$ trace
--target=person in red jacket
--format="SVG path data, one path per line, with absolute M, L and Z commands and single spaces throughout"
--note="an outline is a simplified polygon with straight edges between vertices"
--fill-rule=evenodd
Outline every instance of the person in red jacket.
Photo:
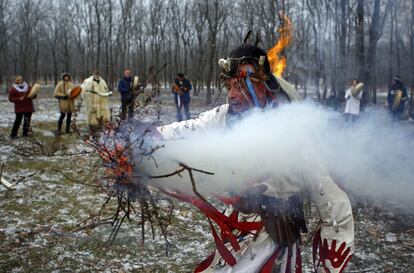
M 27 84 L 27 83 L 23 81 L 23 77 L 19 75 L 15 77 L 15 83 L 9 91 L 9 100 L 15 104 L 15 113 L 16 115 L 11 134 L 11 138 L 17 138 L 17 133 L 23 118 L 24 118 L 23 127 L 23 136 L 28 136 L 30 126 L 31 116 L 34 111 L 33 100 L 27 97 L 32 87 Z

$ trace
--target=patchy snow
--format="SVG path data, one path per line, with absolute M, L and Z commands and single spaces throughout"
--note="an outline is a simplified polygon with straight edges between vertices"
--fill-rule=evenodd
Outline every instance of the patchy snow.
M 173 215 L 173 224 L 167 229 L 170 243 L 169 256 L 165 255 L 165 241 L 157 229 L 154 240 L 150 233 L 146 234 L 144 246 L 141 243 L 140 227 L 136 220 L 122 226 L 118 235 L 112 246 L 107 246 L 108 237 L 112 229 L 110 225 L 103 225 L 91 230 L 76 231 L 77 225 L 99 211 L 105 199 L 105 195 L 96 188 L 69 180 L 63 174 L 75 180 L 91 184 L 93 165 L 97 159 L 95 155 L 90 153 L 67 157 L 63 156 L 48 157 L 43 155 L 25 158 L 16 154 L 14 148 L 0 143 L 0 161 L 6 164 L 2 173 L 11 183 L 18 183 L 15 190 L 9 191 L 0 186 L 0 272 L 27 272 L 40 270 L 48 272 L 189 272 L 210 253 L 214 246 L 208 223 L 202 214 L 188 204 L 174 202 L 176 209 Z M 386 202 L 369 202 L 351 194 L 355 220 L 355 246 L 356 252 L 346 272 L 414 272 L 414 210 L 402 204 Z M 53 132 L 58 116 L 56 99 L 42 97 L 36 100 L 37 112 L 33 114 L 32 126 L 36 137 L 40 136 L 53 141 Z M 7 135 L 14 118 L 13 108 L 4 95 L 0 95 L 0 134 Z M 162 96 L 163 102 L 162 122 L 167 123 L 175 121 L 175 110 L 170 93 L 166 91 Z M 68 148 L 68 152 L 92 151 L 73 136 L 64 135 L 60 139 Z M 313 272 L 312 264 L 311 243 L 303 248 L 304 273 Z M 205 97 L 194 98 L 191 110 L 193 117 L 210 107 L 201 104 Z M 119 98 L 115 97 L 110 100 L 114 110 L 119 106 Z M 311 218 L 310 225 L 314 226 L 317 221 L 316 216 Z M 115 202 L 110 202 L 108 206 L 114 208 Z M 148 232 L 151 228 L 148 224 L 145 228 Z M 85 117 L 80 114 L 80 122 Z M 167 206 L 164 202 L 159 206 Z
M 395 233 L 387 233 L 385 236 L 385 241 L 389 243 L 396 243 L 398 241 L 397 236 Z

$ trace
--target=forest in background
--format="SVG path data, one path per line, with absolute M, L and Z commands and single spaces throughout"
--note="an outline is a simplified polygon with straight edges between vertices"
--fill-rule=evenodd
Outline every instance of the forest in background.
M 195 0 L 60 0 L 56 1 L 38 0 L 0 0 L 0 81 L 7 85 L 11 83 L 14 75 L 21 74 L 30 82 L 39 81 L 55 84 L 64 70 L 70 72 L 76 80 L 81 80 L 97 69 L 113 88 L 125 68 L 130 68 L 144 80 L 151 66 L 160 68 L 165 62 L 169 64 L 159 77 L 160 84 L 167 86 L 177 72 L 184 72 L 194 83 L 194 95 L 206 95 L 206 102 L 210 103 L 214 93 L 219 87 L 217 59 L 227 56 L 232 48 L 240 44 L 250 28 L 260 36 L 260 46 L 266 50 L 270 49 L 280 37 L 281 32 L 276 31 L 284 24 L 281 11 L 289 17 L 293 25 L 292 43 L 279 54 L 287 57 L 287 68 L 282 76 L 301 88 L 305 96 L 311 92 L 323 101 L 331 94 L 341 100 L 351 78 L 358 78 L 365 83 L 364 102 L 376 103 L 378 89 L 385 91 L 394 75 L 399 75 L 409 88 L 414 86 L 414 0 Z

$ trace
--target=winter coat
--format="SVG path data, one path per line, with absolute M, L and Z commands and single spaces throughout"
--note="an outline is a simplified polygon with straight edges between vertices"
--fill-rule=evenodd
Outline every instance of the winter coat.
M 352 90 L 351 88 L 347 90 L 345 95 L 346 103 L 345 112 L 346 114 L 359 115 L 360 113 L 360 101 L 362 97 L 362 92 L 360 92 L 355 96 L 356 97 L 352 96 Z
M 314 259 L 321 261 L 321 266 L 328 268 L 325 272 L 341 273 L 354 252 L 354 224 L 350 201 L 346 193 L 339 188 L 322 165 L 315 166 L 321 169 L 316 183 L 312 183 L 305 187 L 288 179 L 274 183 L 272 176 L 256 184 L 263 185 L 267 188 L 262 194 L 269 197 L 299 195 L 308 192 L 319 214 L 321 221 L 321 227 L 314 235 Z M 263 266 L 278 249 L 278 245 L 265 228 L 244 235 L 236 229 L 232 231 L 241 249 L 235 251 L 230 240 L 221 241 L 220 235 L 212 233 L 220 244 L 222 242 L 236 260 L 236 265 L 230 266 L 225 263 L 222 256 L 223 249 L 216 250 L 204 263 L 205 267 L 197 272 L 210 273 L 234 272 L 241 273 L 260 272 Z M 156 138 L 170 141 L 165 148 L 174 147 L 172 141 L 177 141 L 193 131 L 209 129 L 217 129 L 226 127 L 229 105 L 223 105 L 201 114 L 198 118 L 186 121 L 178 122 L 159 127 L 154 134 Z M 279 262 L 283 265 L 291 265 L 289 271 L 282 266 L 281 272 L 301 272 L 300 261 L 300 242 L 293 244 L 291 255 L 281 255 Z M 239 212 L 236 216 L 237 221 L 254 224 L 261 221 L 261 216 L 256 213 L 245 213 Z M 165 163 L 158 160 L 157 173 L 169 173 L 162 169 Z M 230 205 L 225 212 L 226 216 L 232 215 L 234 209 Z M 338 248 L 342 249 L 339 253 L 335 252 Z M 160 185 L 164 185 L 163 181 L 159 181 Z M 175 177 L 168 177 L 169 180 Z
M 109 121 L 110 115 L 109 109 L 108 102 L 109 91 L 106 82 L 101 78 L 99 81 L 99 83 L 93 79 L 93 75 L 90 78 L 86 79 L 82 85 L 82 97 L 84 100 L 86 108 L 86 113 L 88 121 L 88 126 L 101 126 L 105 122 Z
M 75 110 L 74 99 L 70 99 L 68 95 L 69 90 L 74 88 L 74 84 L 71 82 L 60 81 L 56 87 L 55 88 L 54 95 L 59 101 L 59 111 L 62 113 L 73 113 Z
M 408 99 L 408 96 L 407 89 L 404 84 L 400 81 L 398 81 L 392 85 L 388 93 L 387 98 L 388 105 L 391 112 L 395 114 L 400 114 L 404 112 L 405 101 L 409 100 Z M 401 89 L 402 93 L 401 99 L 399 104 L 394 110 L 393 105 L 394 107 L 394 101 L 396 97 L 396 91 Z
M 132 82 L 133 78 L 132 77 L 126 78 L 125 77 L 119 81 L 118 86 L 118 91 L 120 92 L 121 96 L 121 101 L 124 102 L 130 102 L 132 98 L 131 90 L 132 88 Z
M 178 96 L 180 96 L 180 102 L 184 104 L 186 104 L 190 103 L 190 91 L 192 88 L 192 86 L 189 80 L 185 78 L 184 78 L 182 82 L 177 78 L 176 78 L 174 82 L 182 91 L 184 93 L 180 95 L 178 93 L 174 92 L 174 99 L 176 104 L 178 104 Z
M 35 111 L 32 99 L 28 98 L 27 96 L 31 89 L 31 86 L 27 85 L 27 83 L 24 83 L 25 88 L 24 89 L 25 91 L 20 92 L 18 91 L 19 87 L 15 84 L 13 86 L 9 91 L 9 101 L 14 103 L 15 105 L 15 113 L 31 113 Z M 22 100 L 20 100 L 21 97 L 26 97 Z

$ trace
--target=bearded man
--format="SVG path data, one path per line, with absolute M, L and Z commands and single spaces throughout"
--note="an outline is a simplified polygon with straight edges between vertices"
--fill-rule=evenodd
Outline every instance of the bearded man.
M 109 98 L 107 98 L 113 94 L 109 91 L 108 87 L 104 79 L 102 79 L 98 71 L 94 71 L 92 76 L 88 78 L 83 82 L 82 87 L 82 98 L 84 99 L 86 106 L 87 123 L 91 132 L 94 133 L 101 129 L 105 123 L 109 121 L 110 117 L 110 114 L 108 102 Z

